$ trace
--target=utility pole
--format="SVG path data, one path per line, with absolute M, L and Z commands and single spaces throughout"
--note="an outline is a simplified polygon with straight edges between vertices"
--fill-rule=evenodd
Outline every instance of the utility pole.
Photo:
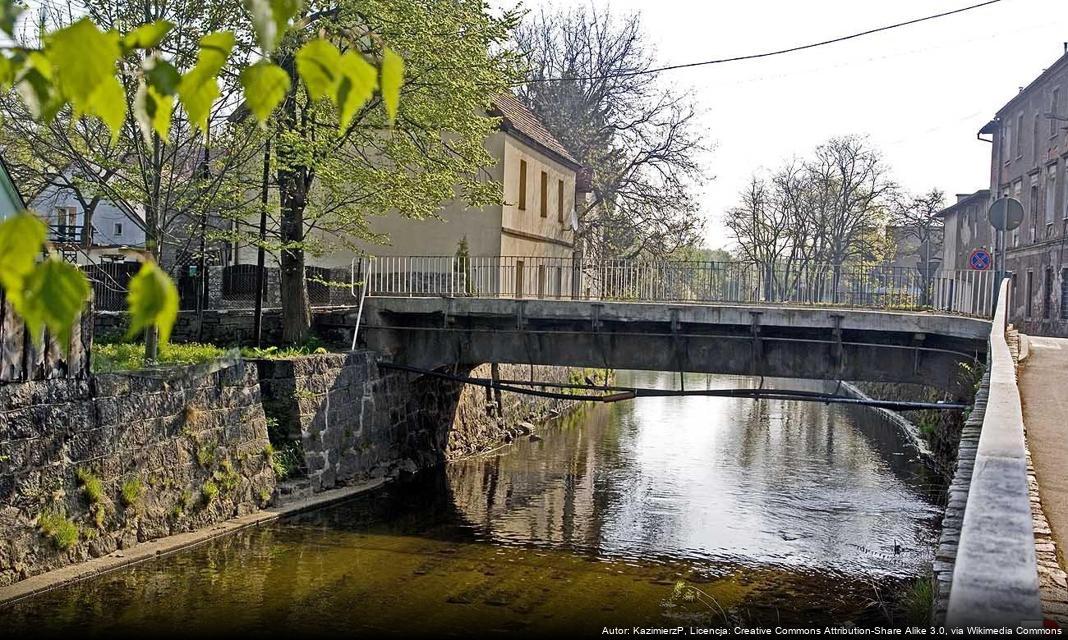
M 265 246 L 268 202 L 269 198 L 270 160 L 270 140 L 266 139 L 263 158 L 263 170 L 261 190 L 261 208 L 259 228 L 259 244 L 257 254 L 256 295 L 254 322 L 254 335 L 256 347 L 262 347 L 262 315 L 265 284 Z

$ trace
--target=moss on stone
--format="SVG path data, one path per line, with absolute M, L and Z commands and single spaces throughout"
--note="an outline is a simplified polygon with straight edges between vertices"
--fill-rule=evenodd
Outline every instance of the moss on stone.
M 98 477 L 86 468 L 80 468 L 76 470 L 76 477 L 90 505 L 97 505 L 103 500 L 104 492 L 102 482 Z
M 125 481 L 121 488 L 122 503 L 125 507 L 130 508 L 135 507 L 139 502 L 142 490 L 142 484 L 139 478 L 133 477 Z

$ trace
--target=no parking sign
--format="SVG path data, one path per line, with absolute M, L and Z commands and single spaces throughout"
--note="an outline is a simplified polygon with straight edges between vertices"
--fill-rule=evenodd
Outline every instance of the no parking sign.
M 990 269 L 992 262 L 991 254 L 986 249 L 977 248 L 971 252 L 968 263 L 970 269 L 984 271 Z

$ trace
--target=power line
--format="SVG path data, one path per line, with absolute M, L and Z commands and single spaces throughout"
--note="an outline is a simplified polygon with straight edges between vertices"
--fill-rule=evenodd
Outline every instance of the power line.
M 771 57 L 815 48 L 838 43 L 870 35 L 966 12 L 1000 2 L 1003 0 L 987 0 L 987 1 L 957 9 L 879 27 L 831 39 L 777 50 L 745 55 L 658 67 L 648 69 L 593 76 L 568 76 L 556 78 L 538 78 L 526 80 L 518 84 L 578 81 L 589 81 L 657 74 L 661 72 Z

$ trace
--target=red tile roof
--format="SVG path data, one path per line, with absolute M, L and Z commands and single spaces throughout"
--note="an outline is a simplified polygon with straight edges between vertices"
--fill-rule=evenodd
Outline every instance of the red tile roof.
M 581 168 L 580 164 L 542 123 L 533 112 L 523 105 L 512 94 L 501 94 L 492 99 L 491 103 L 493 108 L 491 115 L 503 117 L 502 128 L 511 129 L 535 144 L 577 168 Z

